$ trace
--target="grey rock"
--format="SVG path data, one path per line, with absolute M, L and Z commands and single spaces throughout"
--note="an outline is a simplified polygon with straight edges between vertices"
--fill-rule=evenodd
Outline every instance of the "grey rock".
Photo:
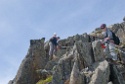
M 99 61 L 104 59 L 104 53 L 102 48 L 101 47 L 101 42 L 98 40 L 94 41 L 92 44 L 93 48 L 94 56 L 95 61 Z
M 44 41 L 42 40 L 31 40 L 30 47 L 28 53 L 22 62 L 20 66 L 14 81 L 14 84 L 34 84 L 39 80 L 39 76 L 36 72 L 37 69 L 44 69 L 44 68 L 46 64 L 46 60 L 44 48 Z
M 114 84 L 111 82 L 107 83 L 110 84 Z
M 109 65 L 107 61 L 104 61 L 100 62 L 94 65 L 96 66 L 94 73 L 91 78 L 91 80 L 89 84 L 107 84 L 109 80 L 110 72 L 110 70 Z
M 13 80 L 11 80 L 7 83 L 9 84 L 13 84 Z
M 84 76 L 81 75 L 79 70 L 77 61 L 75 61 L 73 67 L 70 77 L 70 81 L 69 84 L 84 84 L 85 83 L 84 80 Z
M 84 67 L 88 67 L 89 66 L 95 61 L 92 48 L 92 44 L 87 42 L 82 43 L 84 42 L 77 42 L 76 45 L 77 51 L 80 56 L 79 55 L 79 60 L 81 60 L 81 62 L 84 62 Z M 81 67 L 81 69 L 82 69 L 82 68 Z
M 125 17 L 124 16 L 123 21 L 125 21 Z
M 113 84 L 125 84 L 125 77 L 124 79 L 125 75 L 125 67 L 124 67 L 121 65 L 116 65 L 118 66 L 112 65 L 111 67 L 111 71 L 112 71 L 111 75 L 113 79 L 112 82 L 113 80 Z
M 9 81 L 9 84 L 36 84 L 37 81 L 41 79 L 41 73 L 38 73 L 37 74 L 37 70 L 41 69 L 42 70 L 46 69 L 48 71 L 52 72 L 53 80 L 49 83 L 52 84 L 99 84 L 111 84 L 111 82 L 114 84 L 125 84 L 125 65 L 124 67 L 125 61 L 125 54 L 120 52 L 119 53 L 119 61 L 122 62 L 118 65 L 114 65 L 110 64 L 106 61 L 104 56 L 108 56 L 109 55 L 109 51 L 105 53 L 104 54 L 103 50 L 100 45 L 101 45 L 101 42 L 96 38 L 92 36 L 90 36 L 86 33 L 85 33 L 81 35 L 77 34 L 73 36 L 71 36 L 65 39 L 60 40 L 59 43 L 60 48 L 54 55 L 56 58 L 52 60 L 49 60 L 49 41 L 48 41 L 44 43 L 45 39 L 45 38 L 40 39 L 36 40 L 30 40 L 30 46 L 27 54 L 21 64 L 17 73 L 16 77 L 11 81 Z M 125 43 L 125 22 L 121 22 L 123 23 L 118 23 L 110 26 L 110 29 L 114 32 L 115 32 L 118 37 L 120 37 L 120 41 L 121 43 Z M 99 33 L 101 32 L 100 28 L 98 28 L 92 33 Z M 43 73 L 42 71 L 43 76 L 47 75 L 48 73 L 46 75 L 46 71 L 44 71 Z M 122 48 L 124 52 L 125 48 Z

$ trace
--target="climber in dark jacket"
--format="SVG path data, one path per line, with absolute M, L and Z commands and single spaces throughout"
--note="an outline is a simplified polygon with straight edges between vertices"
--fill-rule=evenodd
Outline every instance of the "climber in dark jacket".
M 57 50 L 58 45 L 58 41 L 60 38 L 59 36 L 58 38 L 55 32 L 54 35 L 51 39 L 50 37 L 49 47 L 50 45 L 49 56 L 50 56 L 49 59 L 52 60 L 53 58 L 54 51 L 55 53 Z

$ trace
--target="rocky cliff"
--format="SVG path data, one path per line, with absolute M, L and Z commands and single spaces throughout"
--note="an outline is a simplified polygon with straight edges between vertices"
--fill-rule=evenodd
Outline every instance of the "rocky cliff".
M 116 35 L 120 37 L 121 45 L 120 49 L 123 50 L 118 52 L 119 63 L 117 64 L 110 64 L 104 57 L 105 53 L 104 53 L 102 48 L 101 47 L 101 42 L 92 36 L 88 34 L 85 33 L 81 35 L 78 34 L 67 38 L 68 39 L 63 39 L 59 41 L 60 48 L 55 54 L 53 60 L 49 60 L 48 57 L 49 47 L 48 42 L 44 42 L 44 39 L 35 40 L 31 40 L 30 42 L 30 46 L 28 52 L 26 56 L 22 62 L 17 73 L 17 74 L 13 80 L 9 81 L 9 83 L 7 84 L 125 84 L 125 65 L 124 67 L 125 61 L 125 56 L 124 52 L 125 48 L 124 44 L 125 40 L 125 18 L 124 18 L 122 23 L 118 23 L 110 26 L 109 28 L 114 31 Z M 51 81 L 44 83 L 41 82 L 45 80 L 50 76 L 52 77 Z M 91 33 L 97 34 L 100 31 L 98 27 L 96 30 Z M 105 54 L 108 55 L 108 54 L 109 53 Z

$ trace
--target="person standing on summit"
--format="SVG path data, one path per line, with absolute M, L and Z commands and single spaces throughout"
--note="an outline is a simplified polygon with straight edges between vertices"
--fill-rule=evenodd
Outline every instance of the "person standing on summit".
M 55 32 L 52 38 L 50 38 L 49 43 L 50 48 L 49 51 L 49 57 L 50 55 L 49 59 L 52 60 L 53 58 L 54 51 L 55 53 L 57 50 L 58 45 L 58 41 L 60 38 L 59 36 L 58 38 Z

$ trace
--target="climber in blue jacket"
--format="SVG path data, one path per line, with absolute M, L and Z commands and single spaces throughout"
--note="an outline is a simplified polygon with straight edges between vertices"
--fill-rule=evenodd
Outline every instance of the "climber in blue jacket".
M 58 38 L 55 32 L 52 38 L 50 38 L 49 43 L 50 48 L 49 53 L 49 57 L 50 55 L 49 59 L 52 60 L 53 59 L 53 55 L 55 51 L 56 53 L 58 46 L 58 41 L 60 38 L 59 36 Z

